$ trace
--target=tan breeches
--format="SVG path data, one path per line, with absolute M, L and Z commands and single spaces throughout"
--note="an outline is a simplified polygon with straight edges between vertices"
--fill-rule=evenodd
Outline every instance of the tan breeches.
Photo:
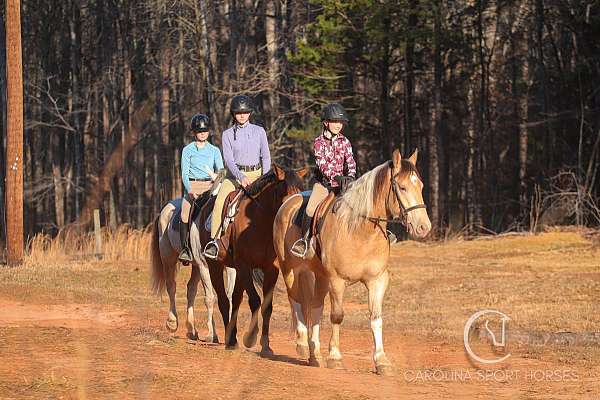
M 216 198 L 212 213 L 211 224 L 211 237 L 215 238 L 218 230 L 221 224 L 223 206 L 226 198 L 231 192 L 235 190 L 235 186 L 234 184 L 235 178 L 229 173 L 228 176 L 222 183 Z M 262 170 L 260 169 L 256 171 L 243 172 L 248 179 L 251 184 L 262 175 Z
M 306 209 L 306 213 L 309 217 L 313 217 L 317 207 L 327 196 L 329 192 L 327 188 L 318 182 L 313 185 L 312 192 L 309 199 Z
M 212 182 L 210 181 L 191 181 L 191 191 L 194 195 L 199 196 L 211 188 Z M 191 206 L 192 194 L 188 193 L 183 198 L 181 210 L 181 221 L 184 223 L 188 223 Z

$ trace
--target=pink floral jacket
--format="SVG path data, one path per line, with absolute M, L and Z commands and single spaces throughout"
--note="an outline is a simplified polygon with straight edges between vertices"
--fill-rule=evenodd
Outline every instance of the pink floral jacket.
M 355 179 L 356 173 L 356 163 L 353 157 L 353 153 L 351 144 L 347 137 L 339 134 L 331 139 L 327 138 L 323 132 L 314 140 L 314 153 L 317 165 L 323 177 L 323 183 L 335 188 L 339 185 L 333 178 L 338 175 L 343 176 L 349 176 Z M 344 175 L 344 164 L 347 168 L 347 173 Z

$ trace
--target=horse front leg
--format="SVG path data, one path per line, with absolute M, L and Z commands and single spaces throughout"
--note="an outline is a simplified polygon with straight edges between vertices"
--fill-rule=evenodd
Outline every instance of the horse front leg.
M 226 327 L 225 339 L 226 343 L 226 349 L 232 350 L 238 348 L 237 335 L 237 318 L 243 295 L 244 288 L 244 284 L 241 279 L 239 272 L 236 276 L 234 288 L 232 295 L 231 308 L 231 318 L 228 325 Z
M 263 302 L 261 306 L 262 318 L 262 329 L 260 342 L 261 346 L 261 355 L 265 357 L 273 356 L 273 351 L 270 347 L 269 337 L 270 321 L 272 315 L 274 290 L 277 280 L 279 274 L 279 270 L 273 266 L 265 269 L 264 273 L 263 288 Z
M 329 355 L 327 361 L 327 367 L 332 368 L 339 369 L 343 368 L 342 361 L 342 356 L 340 350 L 340 327 L 344 317 L 343 306 L 343 296 L 345 291 L 346 285 L 344 280 L 340 278 L 332 278 L 329 283 L 329 291 L 331 303 L 331 308 L 330 319 L 332 326 L 332 332 L 329 347 Z
M 384 351 L 382 333 L 382 310 L 383 298 L 389 282 L 389 272 L 386 270 L 375 279 L 364 283 L 368 290 L 370 317 L 370 322 L 374 343 L 373 357 L 377 374 L 384 375 L 389 375 L 393 373 L 393 367 L 391 363 L 388 359 Z
M 201 281 L 203 285 L 205 296 L 204 300 L 207 311 L 207 323 L 208 333 L 205 338 L 205 342 L 212 343 L 219 343 L 218 336 L 216 332 L 216 327 L 214 319 L 214 309 L 215 297 L 212 283 L 209 269 L 206 264 L 203 263 L 199 265 L 199 273 Z
M 169 311 L 168 316 L 166 322 L 166 326 L 168 330 L 172 333 L 176 333 L 178 326 L 178 318 L 175 299 L 176 291 L 175 270 L 176 270 L 174 265 L 173 268 L 170 268 L 166 279 L 166 288 L 169 298 Z
M 253 280 L 252 273 L 252 269 L 249 267 L 241 267 L 241 272 L 239 269 L 237 274 L 241 274 L 245 289 L 248 296 L 248 301 L 251 311 L 251 317 L 247 331 L 243 338 L 244 346 L 247 348 L 253 348 L 257 341 L 258 331 L 258 317 L 261 306 L 261 300 L 260 296 L 256 290 Z
M 231 299 L 232 293 L 230 293 L 228 297 L 225 287 L 223 270 L 221 265 L 211 261 L 208 263 L 210 279 L 214 290 L 216 292 L 219 310 L 221 314 L 225 330 L 227 329 L 230 321 L 231 311 Z M 232 292 L 235 285 L 235 278 L 233 278 L 232 287 Z M 226 339 L 226 345 L 228 342 L 227 337 Z
M 199 267 L 195 262 L 192 266 L 191 276 L 187 284 L 187 317 L 186 321 L 187 331 L 187 338 L 194 341 L 198 340 L 198 334 L 195 327 L 194 310 L 193 310 L 198 287 L 198 283 L 200 279 L 200 274 Z
M 228 319 L 232 318 L 231 317 L 231 310 L 232 310 L 231 306 L 233 299 L 233 293 L 235 285 L 236 279 L 236 273 L 237 275 L 236 269 L 231 267 L 225 266 L 225 273 L 227 282 L 225 292 L 228 300 L 230 304 Z
M 310 366 L 315 366 L 319 367 L 322 366 L 322 357 L 320 347 L 320 326 L 322 319 L 324 304 L 324 299 L 329 288 L 328 285 L 328 279 L 321 276 L 316 276 L 315 289 L 315 297 L 314 295 L 311 311 L 311 327 L 310 338 L 308 342 L 309 348 L 309 357 L 308 362 Z

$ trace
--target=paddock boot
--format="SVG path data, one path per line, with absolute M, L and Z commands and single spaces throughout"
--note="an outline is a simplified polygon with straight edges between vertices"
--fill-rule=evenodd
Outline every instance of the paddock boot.
M 182 249 L 177 259 L 184 265 L 189 265 L 193 260 L 190 249 L 189 244 L 189 223 L 184 223 L 180 220 L 179 228 L 180 240 L 182 247 Z
M 305 258 L 307 254 L 309 246 L 310 240 L 310 232 L 313 218 L 304 213 L 302 221 L 302 237 L 292 244 L 291 253 L 295 256 L 301 258 Z

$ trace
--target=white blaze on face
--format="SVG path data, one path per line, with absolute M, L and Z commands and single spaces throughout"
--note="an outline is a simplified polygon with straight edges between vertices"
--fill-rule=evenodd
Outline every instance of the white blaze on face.
M 417 175 L 413 172 L 410 177 L 410 182 L 411 180 L 412 184 L 416 186 L 417 184 L 418 179 Z

